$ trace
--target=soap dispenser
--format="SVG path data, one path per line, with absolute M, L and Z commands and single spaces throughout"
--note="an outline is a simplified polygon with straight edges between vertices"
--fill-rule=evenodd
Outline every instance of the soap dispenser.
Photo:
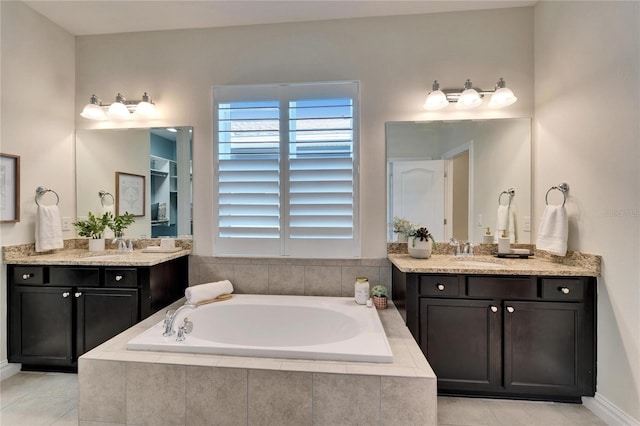
M 483 236 L 483 243 L 486 244 L 491 244 L 494 242 L 494 238 L 493 235 L 492 235 L 489 227 L 487 227 L 484 235 Z
M 502 234 L 501 235 L 498 239 L 498 254 L 508 254 L 511 252 L 510 243 L 510 239 L 507 237 L 506 230 L 502 230 Z

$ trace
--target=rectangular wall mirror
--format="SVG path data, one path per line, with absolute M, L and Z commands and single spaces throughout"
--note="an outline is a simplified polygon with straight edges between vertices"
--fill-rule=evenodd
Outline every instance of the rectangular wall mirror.
M 427 227 L 437 241 L 448 241 L 452 236 L 459 241 L 482 242 L 486 228 L 490 228 L 492 235 L 496 234 L 499 204 L 508 205 L 513 223 L 512 241 L 516 243 L 531 243 L 531 118 L 515 118 L 510 119 L 495 119 L 417 122 L 387 122 L 386 128 L 387 192 L 387 241 L 397 241 L 397 236 L 393 231 L 393 218 L 398 217 L 406 219 L 417 225 Z M 507 193 L 513 189 L 513 196 Z
M 86 217 L 88 213 L 101 214 L 106 211 L 115 212 L 116 180 L 117 172 L 145 177 L 144 194 L 136 194 L 144 200 L 144 216 L 135 217 L 135 223 L 130 226 L 124 234 L 128 238 L 171 237 L 186 237 L 192 235 L 192 126 L 170 128 L 102 129 L 76 130 L 76 158 L 77 218 Z

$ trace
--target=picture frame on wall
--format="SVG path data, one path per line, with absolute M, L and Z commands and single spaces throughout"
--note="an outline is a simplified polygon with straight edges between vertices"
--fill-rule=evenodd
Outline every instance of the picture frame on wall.
M 136 217 L 145 216 L 145 176 L 122 172 L 116 172 L 116 215 L 119 216 L 128 212 Z
M 0 153 L 0 222 L 5 223 L 20 222 L 20 210 L 19 206 L 20 192 L 20 157 L 16 155 Z

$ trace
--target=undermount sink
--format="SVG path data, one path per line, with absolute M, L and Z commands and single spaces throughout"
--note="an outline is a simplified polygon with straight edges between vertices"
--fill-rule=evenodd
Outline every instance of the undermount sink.
M 454 259 L 454 262 L 465 266 L 486 267 L 503 267 L 506 266 L 502 263 L 487 260 L 475 259 L 477 260 L 465 259 Z

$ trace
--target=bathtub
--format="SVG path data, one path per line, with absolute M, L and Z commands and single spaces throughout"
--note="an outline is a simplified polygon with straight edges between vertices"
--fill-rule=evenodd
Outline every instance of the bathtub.
M 183 323 L 183 318 L 187 317 L 194 325 L 193 330 L 183 342 L 177 342 L 175 336 L 163 337 L 163 323 L 158 323 L 132 339 L 126 345 L 127 349 L 169 352 L 297 359 L 392 363 L 393 357 L 390 346 L 376 310 L 355 303 L 353 298 L 304 296 L 254 295 L 239 294 L 228 300 L 181 311 L 176 319 L 174 328 Z

